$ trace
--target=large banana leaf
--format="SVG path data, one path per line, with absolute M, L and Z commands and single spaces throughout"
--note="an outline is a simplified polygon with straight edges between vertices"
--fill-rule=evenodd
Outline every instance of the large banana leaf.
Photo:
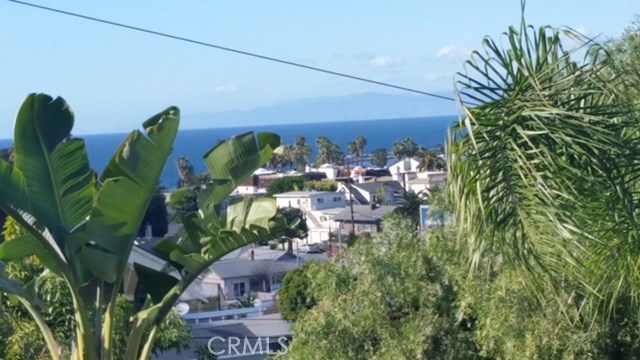
M 16 122 L 14 138 L 15 144 L 15 166 L 26 180 L 26 188 L 34 205 L 27 209 L 41 224 L 47 227 L 61 248 L 66 234 L 85 220 L 91 209 L 95 187 L 95 175 L 89 164 L 83 140 L 71 138 L 71 131 L 74 122 L 73 113 L 62 98 L 54 98 L 43 94 L 30 94 L 19 110 Z
M 269 220 L 275 216 L 277 208 L 275 200 L 272 198 L 258 198 L 246 197 L 241 200 L 233 203 L 228 207 L 227 214 L 227 229 L 235 230 L 236 232 L 240 233 L 242 229 L 248 228 L 251 226 L 258 226 L 267 229 L 269 225 Z
M 21 172 L 4 161 L 0 159 L 0 209 L 12 215 L 16 215 L 20 212 L 26 212 L 31 207 L 25 180 Z
M 94 274 L 109 282 L 115 281 L 126 265 L 132 246 L 151 198 L 156 190 L 159 178 L 172 149 L 179 125 L 179 112 L 177 108 L 171 107 L 148 120 L 143 125 L 146 136 L 138 131 L 133 132 L 120 147 L 101 176 L 103 184 L 97 194 L 94 207 L 84 233 L 74 245 L 74 251 L 81 251 L 84 262 Z
M 183 220 L 186 235 L 181 244 L 174 244 L 169 241 L 162 241 L 155 247 L 162 257 L 183 275 L 180 286 L 187 287 L 194 277 L 224 255 L 238 248 L 259 240 L 261 235 L 268 233 L 269 221 L 276 213 L 275 200 L 268 198 L 256 199 L 248 198 L 232 204 L 228 207 L 226 216 L 218 214 L 218 207 L 231 193 L 235 187 L 248 179 L 254 171 L 265 164 L 280 145 L 281 141 L 279 136 L 269 133 L 254 134 L 250 132 L 220 143 L 205 155 L 205 161 L 214 181 L 202 190 L 203 200 L 200 212 L 187 215 Z M 155 286 L 154 303 L 164 296 L 153 283 L 161 281 L 164 275 L 146 270 L 139 274 L 140 280 L 145 286 Z M 164 288 L 166 296 L 169 292 L 170 288 Z
M 248 132 L 234 137 L 227 141 L 219 143 L 214 148 L 204 155 L 204 161 L 214 181 L 214 185 L 210 193 L 207 201 L 211 204 L 220 204 L 228 197 L 235 188 L 246 181 L 253 173 L 257 169 L 267 163 L 276 149 L 280 147 L 281 143 L 281 139 L 278 135 L 271 133 L 260 133 L 256 135 L 252 132 Z

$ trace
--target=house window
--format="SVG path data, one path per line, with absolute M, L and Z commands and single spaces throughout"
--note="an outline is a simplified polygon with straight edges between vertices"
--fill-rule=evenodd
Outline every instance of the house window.
M 372 232 L 373 230 L 373 229 L 372 225 L 368 224 L 363 226 L 365 232 Z
M 251 278 L 250 281 L 249 290 L 253 292 L 270 292 L 270 284 L 268 276 L 259 276 L 261 277 Z
M 276 291 L 277 291 L 282 287 L 283 283 L 283 279 L 285 275 L 286 274 L 275 274 L 277 275 L 272 275 L 271 280 L 272 283 L 271 290 L 275 292 Z
M 320 204 L 324 203 L 324 199 L 320 198 L 318 198 L 317 201 L 318 204 Z
M 327 221 L 327 217 L 325 216 L 320 216 L 319 219 L 322 223 L 323 222 Z
M 245 295 L 246 293 L 245 282 L 238 282 L 233 284 L 233 296 L 236 297 L 241 297 Z
M 341 200 L 341 198 L 339 197 L 334 197 L 333 200 L 335 202 L 340 202 Z

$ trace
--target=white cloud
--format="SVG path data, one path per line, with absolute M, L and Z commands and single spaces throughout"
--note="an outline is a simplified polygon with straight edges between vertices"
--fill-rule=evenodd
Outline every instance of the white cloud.
M 468 58 L 471 52 L 470 50 L 463 47 L 458 46 L 450 44 L 443 47 L 438 50 L 435 55 L 437 59 L 460 60 Z
M 238 88 L 235 84 L 231 83 L 227 84 L 225 84 L 217 86 L 214 91 L 217 92 L 230 93 L 235 92 L 239 89 Z
M 402 64 L 402 60 L 394 58 L 387 56 L 377 56 L 370 60 L 369 61 L 369 65 L 373 66 L 375 68 L 381 69 L 393 67 L 397 66 Z

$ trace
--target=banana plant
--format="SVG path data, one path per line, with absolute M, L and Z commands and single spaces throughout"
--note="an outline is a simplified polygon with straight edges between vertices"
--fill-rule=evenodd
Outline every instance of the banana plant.
M 150 296 L 145 308 L 135 317 L 135 324 L 130 335 L 126 355 L 128 359 L 148 359 L 156 336 L 162 321 L 170 311 L 180 296 L 194 280 L 217 260 L 229 252 L 267 237 L 278 237 L 277 232 L 291 226 L 282 218 L 276 217 L 276 204 L 274 198 L 262 198 L 244 197 L 225 204 L 229 196 L 236 187 L 246 181 L 254 171 L 268 162 L 275 152 L 280 151 L 281 138 L 274 134 L 249 132 L 220 143 L 204 156 L 204 160 L 213 181 L 204 186 L 199 193 L 199 211 L 186 215 L 183 219 L 186 234 L 177 244 L 169 240 L 164 240 L 157 244 L 155 249 L 167 262 L 166 271 L 158 271 L 135 264 L 139 280 L 148 291 Z M 151 329 L 145 340 L 142 333 L 149 325 Z M 167 272 L 179 273 L 179 279 L 169 276 Z
M 171 150 L 178 130 L 180 112 L 173 106 L 143 123 L 144 133 L 135 131 L 123 142 L 99 178 L 90 166 L 84 142 L 71 136 L 74 120 L 73 113 L 63 99 L 41 94 L 30 94 L 19 110 L 15 128 L 15 166 L 0 160 L 0 208 L 13 217 L 28 231 L 25 235 L 0 245 L 0 291 L 10 294 L 21 302 L 39 326 L 54 360 L 61 359 L 62 348 L 42 318 L 38 300 L 29 284 L 21 284 L 4 276 L 4 263 L 21 259 L 27 256 L 35 256 L 53 273 L 61 277 L 70 289 L 76 316 L 76 337 L 71 350 L 73 360 L 112 359 L 114 308 L 133 244 L 144 215 Z M 163 272 L 133 264 L 138 277 L 149 293 L 148 305 L 135 316 L 125 359 L 148 359 L 160 325 L 188 286 L 215 261 L 229 252 L 263 238 L 275 229 L 287 226 L 286 221 L 274 218 L 276 211 L 275 200 L 264 198 L 246 198 L 227 204 L 226 199 L 237 186 L 247 180 L 256 169 L 267 163 L 282 141 L 276 134 L 249 132 L 220 143 L 203 157 L 213 180 L 200 191 L 199 211 L 185 216 L 184 223 L 187 234 L 178 244 L 164 239 L 156 248 L 167 260 L 167 269 L 176 269 L 180 275 L 179 280 Z M 92 288 L 99 294 L 95 302 L 84 299 L 80 294 L 81 287 Z M 106 305 L 102 300 L 105 282 L 113 285 L 112 294 Z M 89 316 L 92 309 L 95 314 L 93 326 Z
M 62 278 L 70 290 L 76 315 L 75 338 L 71 352 L 74 359 L 90 360 L 109 357 L 112 341 L 113 309 L 132 246 L 144 214 L 173 145 L 179 125 L 179 110 L 173 106 L 143 122 L 143 132 L 135 131 L 128 135 L 99 178 L 89 163 L 84 141 L 71 135 L 75 116 L 64 99 L 41 94 L 29 94 L 19 110 L 15 125 L 15 166 L 0 160 L 0 208 L 12 217 L 28 231 L 26 235 L 0 245 L 0 262 L 15 261 L 31 255 L 38 257 L 48 270 Z M 33 299 L 27 285 L 19 285 L 0 274 L 0 283 L 11 284 L 0 289 L 17 297 L 38 323 L 53 359 L 60 359 L 62 349 L 44 322 L 37 306 L 37 299 Z M 112 298 L 104 308 L 100 296 L 96 302 L 85 300 L 80 294 L 81 287 L 90 287 L 103 291 L 105 282 L 113 284 Z M 96 317 L 105 319 L 94 327 L 89 317 L 91 306 L 95 306 Z

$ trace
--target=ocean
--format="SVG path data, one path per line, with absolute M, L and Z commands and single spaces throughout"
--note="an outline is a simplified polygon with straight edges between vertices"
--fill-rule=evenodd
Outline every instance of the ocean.
M 178 179 L 175 161 L 178 156 L 185 156 L 190 159 L 197 172 L 205 171 L 205 167 L 201 157 L 221 140 L 225 140 L 233 136 L 249 131 L 262 132 L 267 131 L 276 133 L 282 137 L 284 144 L 291 144 L 297 135 L 303 135 L 314 149 L 312 159 L 315 158 L 315 141 L 318 136 L 322 135 L 326 136 L 333 142 L 338 144 L 347 155 L 347 143 L 354 140 L 359 135 L 365 136 L 368 142 L 365 151 L 369 153 L 378 148 L 385 148 L 390 152 L 395 142 L 410 137 L 418 144 L 430 147 L 439 144 L 444 144 L 447 129 L 457 118 L 453 116 L 442 116 L 438 117 L 412 118 L 314 123 L 291 124 L 283 125 L 267 125 L 244 127 L 234 127 L 188 130 L 181 130 L 177 137 L 173 153 L 164 170 L 161 180 L 162 185 L 172 188 L 176 186 Z M 85 141 L 91 164 L 98 172 L 102 171 L 115 151 L 128 134 L 106 134 L 81 136 Z M 12 140 L 0 140 L 0 148 L 11 146 Z

